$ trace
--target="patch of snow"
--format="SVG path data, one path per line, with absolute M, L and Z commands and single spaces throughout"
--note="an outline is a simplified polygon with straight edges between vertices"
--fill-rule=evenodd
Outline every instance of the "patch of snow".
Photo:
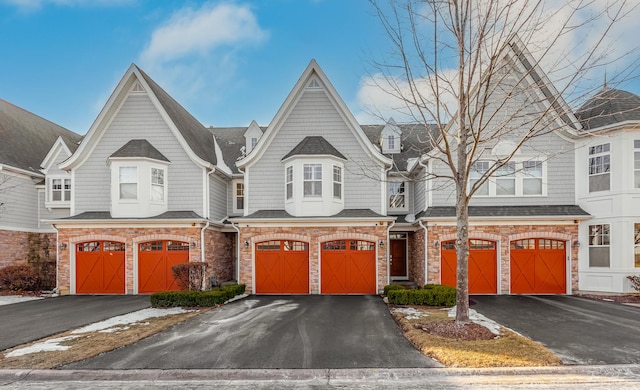
M 4 296 L 0 296 L 0 305 L 4 305 L 22 302 L 40 299 L 44 299 L 42 297 L 32 296 L 7 295 L 6 296 L 2 295 Z
M 147 319 L 152 318 L 163 317 L 169 315 L 179 314 L 188 312 L 189 311 L 181 308 L 158 309 L 156 308 L 149 308 L 123 315 L 118 316 L 77 329 L 72 332 L 72 334 L 79 334 L 100 331 L 104 331 L 111 328 L 120 327 L 131 324 L 139 323 Z
M 78 338 L 80 336 L 67 336 L 51 339 L 22 348 L 17 349 L 6 354 L 5 356 L 6 358 L 15 357 L 41 352 L 56 351 L 64 351 L 68 350 L 71 346 L 64 346 L 59 344 L 62 342 Z
M 483 326 L 490 330 L 493 334 L 498 335 L 500 334 L 500 325 L 494 321 L 490 319 L 479 313 L 473 309 L 469 309 L 469 317 L 471 321 L 475 323 Z M 456 306 L 453 307 L 448 310 L 448 316 L 455 319 L 456 313 Z
M 407 320 L 419 319 L 423 317 L 427 317 L 429 313 L 424 313 L 416 309 L 412 308 L 394 308 L 391 312 L 402 314 Z
M 243 299 L 249 296 L 249 294 L 245 294 L 238 295 L 230 299 L 223 303 L 225 304 L 233 302 L 238 300 Z

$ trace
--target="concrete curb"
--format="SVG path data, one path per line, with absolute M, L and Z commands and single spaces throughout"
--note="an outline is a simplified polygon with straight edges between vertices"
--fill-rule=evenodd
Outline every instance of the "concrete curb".
M 47 382 L 94 382 L 99 381 L 142 382 L 209 382 L 228 383 L 241 382 L 246 383 L 257 382 L 313 384 L 368 383 L 388 384 L 421 383 L 495 384 L 552 383 L 583 383 L 616 382 L 622 379 L 630 380 L 634 383 L 640 383 L 640 364 L 628 365 L 582 366 L 460 369 L 453 368 L 341 369 L 220 369 L 161 370 L 0 370 L 0 386 L 12 383 Z

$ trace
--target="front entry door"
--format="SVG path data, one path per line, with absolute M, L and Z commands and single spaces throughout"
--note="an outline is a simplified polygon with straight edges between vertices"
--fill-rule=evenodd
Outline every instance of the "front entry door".
M 392 239 L 390 242 L 390 273 L 391 277 L 400 278 L 407 278 L 406 247 L 406 240 Z

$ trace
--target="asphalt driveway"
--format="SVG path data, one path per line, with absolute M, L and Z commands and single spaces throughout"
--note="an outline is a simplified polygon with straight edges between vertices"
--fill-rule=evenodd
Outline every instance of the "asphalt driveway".
M 274 368 L 357 368 L 432 367 L 440 365 L 436 362 L 423 356 L 403 336 L 381 298 L 377 296 L 252 296 L 197 316 L 174 327 L 137 343 L 63 368 L 70 369 L 148 369 Z
M 0 351 L 9 348 L 59 333 L 113 317 L 150 307 L 150 297 L 143 295 L 96 296 L 83 295 L 77 295 L 40 299 L 0 306 Z
M 565 364 L 593 365 L 604 364 L 640 364 L 640 308 L 609 302 L 597 301 L 569 296 L 521 296 L 517 295 L 507 296 L 471 296 L 471 308 L 505 326 L 543 344 L 561 358 Z

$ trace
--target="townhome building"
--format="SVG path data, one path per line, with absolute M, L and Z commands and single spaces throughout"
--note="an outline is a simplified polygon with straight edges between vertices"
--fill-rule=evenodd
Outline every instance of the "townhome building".
M 1 176 L 18 177 L 24 188 L 9 192 L 0 221 L 0 264 L 26 257 L 28 232 L 48 235 L 57 265 L 57 287 L 60 294 L 141 294 L 178 289 L 171 267 L 186 262 L 206 264 L 206 285 L 235 281 L 246 284 L 248 292 L 259 294 L 377 294 L 389 283 L 403 281 L 420 285 L 431 283 L 455 286 L 455 188 L 445 178 L 449 169 L 430 141 L 441 137 L 438 126 L 397 123 L 392 117 L 380 125 L 360 125 L 315 59 L 310 61 L 268 126 L 205 127 L 134 63 L 128 68 L 84 138 L 2 101 Z M 640 219 L 633 207 L 639 174 L 640 147 L 633 138 L 640 118 L 640 98 L 627 92 L 606 89 L 574 113 L 525 48 L 515 41 L 503 59 L 509 66 L 503 82 L 522 87 L 509 93 L 508 105 L 497 105 L 489 126 L 505 128 L 505 135 L 485 144 L 481 157 L 473 164 L 472 182 L 512 150 L 527 117 L 542 112 L 539 136 L 531 139 L 475 194 L 470 206 L 469 291 L 473 294 L 571 294 L 585 290 L 629 291 L 623 277 L 638 269 Z M 504 101 L 505 89 L 495 88 L 494 101 Z M 603 112 L 595 109 L 603 98 L 610 103 Z M 8 151 L 24 151 L 12 162 Z M 622 246 L 614 250 L 613 231 Z M 14 144 L 5 148 L 5 138 Z

